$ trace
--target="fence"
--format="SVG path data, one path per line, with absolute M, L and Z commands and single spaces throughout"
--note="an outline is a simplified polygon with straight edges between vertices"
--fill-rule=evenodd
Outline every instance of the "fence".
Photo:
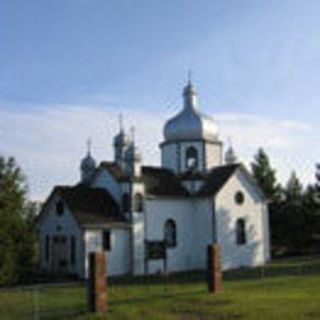
M 0 319 L 9 320 L 21 319 L 25 320 L 62 319 L 69 319 L 79 315 L 80 320 L 87 311 L 87 291 L 86 284 L 82 282 L 58 285 L 39 285 L 30 287 L 11 289 L 0 289 Z M 164 299 L 169 298 L 165 301 L 184 301 L 198 295 L 206 296 L 208 292 L 206 271 L 193 271 L 195 272 L 177 273 L 164 275 L 162 274 L 149 276 L 112 278 L 108 278 L 108 291 L 109 309 L 112 314 L 116 314 L 121 308 L 128 306 L 140 306 L 147 309 L 148 304 L 163 303 Z M 253 268 L 245 268 L 224 272 L 224 291 L 229 292 L 235 287 L 240 288 L 250 281 L 259 289 L 260 284 L 268 283 L 268 281 L 283 277 L 304 277 L 310 274 L 320 273 L 320 255 L 311 257 L 296 258 L 274 261 L 266 266 Z M 263 290 L 263 284 L 260 289 Z

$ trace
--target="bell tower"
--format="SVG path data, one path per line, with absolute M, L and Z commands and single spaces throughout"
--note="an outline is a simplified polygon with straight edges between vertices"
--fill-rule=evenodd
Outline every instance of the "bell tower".
M 193 172 L 204 173 L 210 170 L 214 167 L 222 164 L 222 143 L 218 137 L 218 127 L 211 117 L 203 114 L 199 111 L 197 93 L 189 75 L 187 84 L 184 88 L 182 93 L 183 101 L 183 109 L 175 116 L 167 121 L 164 127 L 164 140 L 160 145 L 161 150 L 162 166 L 170 169 L 177 173 Z

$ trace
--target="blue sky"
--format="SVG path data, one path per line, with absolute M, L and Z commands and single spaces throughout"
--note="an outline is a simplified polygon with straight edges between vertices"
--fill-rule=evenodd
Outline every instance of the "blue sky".
M 77 179 L 79 159 L 84 152 L 85 138 L 92 135 L 97 159 L 112 158 L 111 141 L 116 125 L 117 112 L 123 111 L 127 118 L 127 126 L 135 124 L 145 161 L 157 163 L 159 154 L 153 151 L 162 138 L 161 131 L 163 121 L 181 108 L 181 92 L 189 68 L 193 69 L 193 79 L 198 91 L 202 110 L 214 116 L 220 126 L 222 139 L 231 138 L 241 159 L 248 163 L 259 144 L 265 146 L 279 172 L 280 177 L 284 182 L 293 168 L 304 181 L 311 181 L 315 162 L 319 154 L 320 54 L 320 2 L 316 0 L 299 1 L 291 0 L 272 1 L 226 0 L 163 0 L 159 1 L 99 0 L 0 0 L 0 153 L 15 155 L 29 177 L 31 195 L 35 198 L 43 198 L 54 184 L 72 183 Z M 151 140 L 149 129 L 155 133 Z

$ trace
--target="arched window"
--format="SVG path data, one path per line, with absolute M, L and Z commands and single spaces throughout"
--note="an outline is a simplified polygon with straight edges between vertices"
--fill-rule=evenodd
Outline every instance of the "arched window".
M 198 164 L 198 153 L 196 148 L 192 146 L 190 147 L 188 147 L 186 151 L 186 165 L 187 169 L 193 169 L 197 168 Z
M 164 238 L 166 245 L 168 248 L 172 248 L 176 246 L 177 242 L 176 225 L 175 221 L 171 219 L 170 219 L 166 221 L 164 227 Z
M 125 193 L 124 195 L 123 193 L 122 200 L 122 207 L 124 213 L 125 211 L 125 213 L 130 211 L 130 198 L 128 194 L 129 193 Z
M 137 212 L 142 212 L 143 210 L 143 197 L 141 193 L 137 193 L 136 195 L 135 193 L 134 204 L 134 211 Z
M 242 218 L 238 218 L 236 222 L 236 242 L 238 245 L 242 245 L 246 244 L 246 231 L 245 220 Z

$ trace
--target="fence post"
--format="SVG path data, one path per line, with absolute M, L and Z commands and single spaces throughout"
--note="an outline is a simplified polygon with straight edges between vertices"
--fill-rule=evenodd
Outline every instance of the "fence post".
M 97 313 L 102 313 L 107 311 L 107 285 L 106 262 L 106 256 L 105 252 L 91 252 L 89 255 L 89 269 L 88 292 L 88 306 L 90 311 Z
M 214 293 L 221 291 L 222 291 L 222 275 L 221 264 L 220 249 L 219 245 L 215 244 L 212 244 L 208 246 L 208 253 L 207 251 L 208 257 L 208 286 L 209 292 Z

